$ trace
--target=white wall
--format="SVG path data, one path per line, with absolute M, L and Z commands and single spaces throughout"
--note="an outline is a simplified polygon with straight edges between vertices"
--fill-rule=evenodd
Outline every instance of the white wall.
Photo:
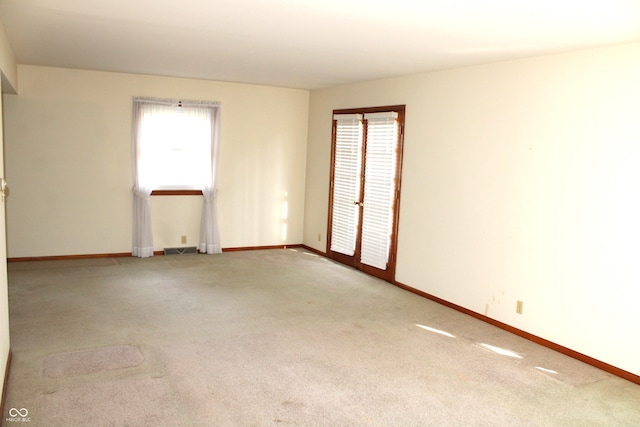
M 396 280 L 405 284 L 628 371 L 640 376 L 640 343 L 638 339 L 640 279 L 640 44 L 631 44 L 339 87 L 311 92 L 308 143 L 304 243 L 323 252 L 326 248 L 331 117 L 332 109 L 406 104 L 406 127 Z M 517 299 L 524 302 L 523 315 L 515 313 Z
M 4 376 L 10 348 L 9 318 L 8 299 L 7 272 L 6 267 L 5 204 L 0 202 L 0 314 L 0 399 L 3 395 L 4 389 Z M 10 92 L 14 92 L 17 85 L 17 67 L 14 55 L 6 37 L 3 25 L 0 22 L 0 73 L 2 77 L 0 85 L 0 93 Z M 3 122 L 3 104 L 0 99 L 0 177 L 4 177 L 4 161 L 3 157 L 4 153 L 3 144 L 4 127 Z
M 223 248 L 301 243 L 302 235 L 308 104 L 308 91 L 196 80 L 86 71 L 19 65 L 19 95 L 5 97 L 5 136 L 7 175 L 12 185 L 12 195 L 7 207 L 8 241 L 8 257 L 20 257 L 131 252 L 131 113 L 133 96 L 221 101 L 222 115 L 218 206 Z M 188 235 L 188 246 L 197 245 L 202 197 L 152 197 L 152 218 L 154 229 L 154 249 L 181 246 L 180 236 Z M 282 218 L 286 192 L 289 212 L 287 219 Z M 284 241 L 282 235 L 282 227 L 286 221 L 288 233 Z
M 4 78 L 3 82 L 2 93 L 15 93 L 17 86 L 17 63 L 12 49 L 10 45 L 3 26 L 0 22 L 0 70 Z

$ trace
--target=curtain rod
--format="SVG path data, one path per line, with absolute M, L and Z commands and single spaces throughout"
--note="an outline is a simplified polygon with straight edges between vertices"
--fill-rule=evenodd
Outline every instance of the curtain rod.
M 133 97 L 134 102 L 167 105 L 176 105 L 179 107 L 185 106 L 188 107 L 192 106 L 195 107 L 213 107 L 220 106 L 220 102 L 207 101 L 201 100 L 184 100 L 163 98 L 143 97 Z

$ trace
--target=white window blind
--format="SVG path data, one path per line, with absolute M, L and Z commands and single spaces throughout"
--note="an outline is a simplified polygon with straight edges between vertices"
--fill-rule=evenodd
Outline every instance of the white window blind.
M 142 123 L 143 141 L 149 143 L 145 147 L 149 162 L 154 189 L 204 189 L 204 183 L 211 174 L 211 121 L 209 111 L 207 108 L 183 113 L 183 109 L 176 109 L 147 116 Z
M 398 137 L 397 113 L 393 112 L 367 114 L 363 117 L 367 120 L 367 131 L 365 162 L 365 184 L 364 189 L 361 258 L 362 263 L 381 269 L 386 269 L 389 255 L 393 220 L 393 212 L 397 159 L 396 144 Z
M 361 164 L 362 156 L 362 138 L 363 134 L 361 114 L 345 114 L 333 116 L 337 122 L 336 129 L 333 192 L 333 217 L 331 235 L 331 250 L 340 253 L 351 256 L 355 254 L 356 234 L 359 223 L 359 206 L 355 202 L 360 201 Z
M 146 183 L 153 189 L 204 189 L 212 174 L 212 151 L 213 129 L 217 126 L 214 111 L 219 108 L 217 104 L 201 101 L 180 101 L 146 98 L 135 98 L 133 102 L 138 105 L 139 113 L 135 125 L 140 153 L 138 172 Z

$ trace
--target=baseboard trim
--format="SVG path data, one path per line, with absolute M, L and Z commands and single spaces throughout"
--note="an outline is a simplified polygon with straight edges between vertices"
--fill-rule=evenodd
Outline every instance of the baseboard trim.
M 463 307 L 396 281 L 393 284 L 403 289 L 470 316 L 490 324 L 506 331 L 563 354 L 595 367 L 611 374 L 640 385 L 640 376 L 601 361 L 571 349 L 532 334 Z
M 132 257 L 132 252 L 124 252 L 122 253 L 87 254 L 86 254 L 51 256 L 27 257 L 19 257 L 7 258 L 7 262 L 18 262 L 41 261 L 75 260 L 82 259 L 113 258 Z M 257 246 L 223 248 L 222 249 L 223 252 L 228 252 L 254 250 L 285 249 L 290 248 L 301 248 L 305 246 L 301 244 L 293 244 L 289 245 L 279 245 Z M 154 251 L 154 256 L 164 256 L 164 251 Z
M 242 247 L 238 247 L 222 248 L 223 253 L 224 252 L 248 251 L 253 250 L 262 250 L 279 249 L 300 248 L 304 246 L 301 244 L 293 244 L 289 245 L 276 245 L 260 246 Z
M 108 258 L 131 257 L 133 253 L 129 252 L 130 253 L 117 253 L 95 254 L 85 254 L 71 255 L 51 256 L 27 257 L 21 257 L 7 258 L 7 262 L 17 262 L 40 261 L 49 261 L 68 260 L 87 259 Z M 161 250 L 159 253 L 160 254 L 164 253 Z
M 0 404 L 0 416 L 4 418 L 4 410 L 8 385 L 9 376 L 10 368 L 12 357 L 12 352 L 10 348 L 9 350 L 6 363 L 4 378 L 3 389 Z
M 316 249 L 303 244 L 304 245 L 300 245 L 301 247 L 302 248 L 309 251 L 321 256 L 326 257 L 327 257 L 327 253 Z
M 581 353 L 530 333 L 519 329 L 505 323 L 496 320 L 440 298 L 402 283 L 394 280 L 392 283 L 396 286 L 410 292 L 480 320 L 533 342 L 590 365 L 616 376 L 640 385 L 640 376 Z M 327 257 L 327 253 L 313 248 L 306 245 L 302 245 L 303 248 L 322 256 Z

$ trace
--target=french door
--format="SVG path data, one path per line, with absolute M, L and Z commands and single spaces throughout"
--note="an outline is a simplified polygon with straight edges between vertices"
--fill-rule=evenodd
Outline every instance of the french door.
M 397 234 L 405 106 L 393 106 L 361 109 L 335 110 L 333 118 L 331 182 L 327 253 L 330 258 L 351 266 L 390 282 L 394 281 L 397 241 Z

